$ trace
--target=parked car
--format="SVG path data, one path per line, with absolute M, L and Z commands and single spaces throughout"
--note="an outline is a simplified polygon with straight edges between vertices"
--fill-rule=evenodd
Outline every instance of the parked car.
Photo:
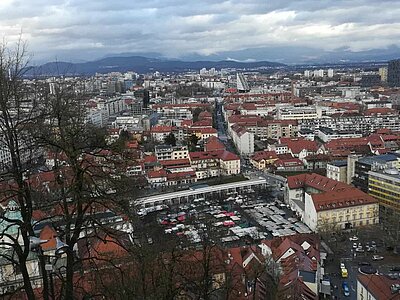
M 358 247 L 357 244 L 358 243 L 353 243 L 353 249 L 356 249 Z
M 364 251 L 365 250 L 361 247 L 359 247 L 355 249 L 356 252 L 363 253 Z
M 358 265 L 361 266 L 371 266 L 371 263 L 367 262 L 363 261 L 365 262 L 359 262 Z
M 352 236 L 354 237 L 350 237 L 349 240 L 352 241 L 358 241 L 358 237 L 356 236 Z
M 400 266 L 395 266 L 391 268 L 390 271 L 396 272 L 400 272 Z
M 342 283 L 342 287 L 344 296 L 348 297 L 349 295 L 350 297 L 350 292 L 348 284 L 346 281 L 343 281 Z
M 342 261 L 340 264 L 340 269 L 345 269 L 346 268 L 344 263 Z
M 378 260 L 382 260 L 385 258 L 383 256 L 375 255 L 373 255 L 372 258 L 372 260 L 376 261 Z

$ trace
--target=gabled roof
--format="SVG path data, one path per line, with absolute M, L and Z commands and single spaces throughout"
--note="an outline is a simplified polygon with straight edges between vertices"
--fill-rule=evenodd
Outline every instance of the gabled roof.
M 310 174 L 303 174 L 292 176 L 287 177 L 288 188 L 293 189 L 309 187 L 315 188 L 320 191 L 330 191 L 335 190 L 339 188 L 348 188 L 349 186 L 342 182 L 337 181 L 315 173 Z
M 216 137 L 214 136 L 210 136 L 207 140 L 204 146 L 205 150 L 206 151 L 210 151 L 225 150 L 226 148 L 224 144 Z
M 194 152 L 190 152 L 189 154 L 191 162 L 192 161 L 200 160 L 215 159 L 220 159 L 224 161 L 236 160 L 240 160 L 240 158 L 235 154 L 226 150 L 217 150 L 219 151 L 214 151 Z
M 315 208 L 317 212 L 320 211 L 336 209 L 355 206 L 378 203 L 378 200 L 369 195 L 354 187 L 347 187 L 349 188 L 340 189 L 328 192 L 317 194 L 313 194 L 311 195 L 313 202 Z
M 302 150 L 306 150 L 310 152 L 317 152 L 318 148 L 317 142 L 313 141 L 307 140 L 303 138 L 281 138 L 279 143 L 286 144 L 287 144 L 288 148 L 290 149 L 292 153 L 297 154 L 299 154 Z
M 150 178 L 160 178 L 164 177 L 165 178 L 167 177 L 167 173 L 166 170 L 162 169 L 157 171 L 151 170 L 150 169 L 147 173 L 147 177 Z
M 373 295 L 375 299 L 396 300 L 400 300 L 400 293 L 393 294 L 391 291 L 391 286 L 395 284 L 400 284 L 400 280 L 398 279 L 393 280 L 388 277 L 384 275 L 379 275 L 374 274 L 370 275 L 358 275 L 358 280 L 364 287 L 369 293 Z
M 258 151 L 260 152 L 255 152 L 251 157 L 251 159 L 258 162 L 262 160 L 265 160 L 278 159 L 278 157 L 275 151 Z

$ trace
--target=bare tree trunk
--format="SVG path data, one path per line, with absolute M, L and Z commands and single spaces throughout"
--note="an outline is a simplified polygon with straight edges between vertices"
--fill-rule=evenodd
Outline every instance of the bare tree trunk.
M 73 253 L 71 250 L 67 251 L 67 256 L 66 273 L 65 292 L 64 297 L 63 297 L 65 300 L 74 299 L 74 285 L 73 281 L 74 271 L 74 257 Z

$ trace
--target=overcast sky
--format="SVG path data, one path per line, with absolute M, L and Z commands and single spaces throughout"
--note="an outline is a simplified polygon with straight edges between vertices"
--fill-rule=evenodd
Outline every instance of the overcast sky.
M 400 43 L 400 0 L 240 0 L 221 1 L 217 0 L 77 0 L 0 0 L 0 31 L 8 42 L 13 42 L 22 30 L 24 40 L 28 40 L 30 51 L 39 59 L 56 57 L 60 59 L 80 56 L 84 59 L 95 58 L 106 54 L 128 52 L 158 52 L 171 57 L 177 57 L 190 53 L 197 53 L 205 55 L 226 51 L 268 46 L 280 46 L 291 45 L 321 48 L 327 50 L 343 47 L 356 51 L 374 48 L 381 48 Z

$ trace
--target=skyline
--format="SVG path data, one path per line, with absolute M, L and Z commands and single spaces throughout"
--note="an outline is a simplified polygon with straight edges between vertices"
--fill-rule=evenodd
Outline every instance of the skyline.
M 34 0 L 27 2 L 11 0 L 3 0 L 0 4 L 0 29 L 7 43 L 13 43 L 21 33 L 36 61 L 45 61 L 57 59 L 74 61 L 95 59 L 106 55 L 122 53 L 140 53 L 155 52 L 170 58 L 194 57 L 197 55 L 205 57 L 219 54 L 241 52 L 241 60 L 257 60 L 253 52 L 245 49 L 275 49 L 296 47 L 300 53 L 303 48 L 318 51 L 333 51 L 337 50 L 354 52 L 388 48 L 400 45 L 400 23 L 395 17 L 400 11 L 400 4 L 395 0 L 373 1 L 364 0 L 348 1 L 287 1 L 280 3 L 259 0 L 237 1 L 218 1 L 206 0 L 199 2 L 176 0 L 159 0 L 127 2 L 121 0 L 110 2 L 100 1 L 54 0 L 50 2 L 42 0 Z M 300 54 L 306 57 L 311 55 L 307 52 Z M 265 53 L 263 59 L 268 59 L 268 53 Z M 271 60 L 280 60 L 276 55 Z

